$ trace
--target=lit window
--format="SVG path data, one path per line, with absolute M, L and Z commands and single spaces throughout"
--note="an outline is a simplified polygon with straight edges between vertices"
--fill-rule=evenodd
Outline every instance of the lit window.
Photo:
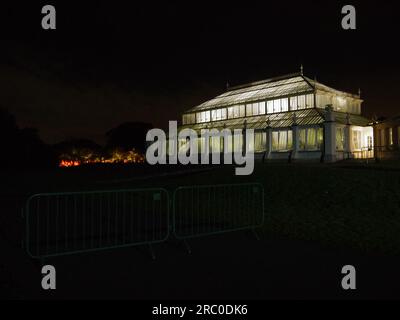
M 353 130 L 353 148 L 356 150 L 360 150 L 361 148 L 361 131 L 355 130 Z
M 346 104 L 347 106 L 347 100 L 345 98 L 338 96 L 336 99 L 337 103 L 335 107 L 336 107 L 335 109 L 339 111 L 346 112 L 348 111 Z
M 183 117 L 183 125 L 194 124 L 196 121 L 196 115 L 194 114 L 184 114 Z
M 255 132 L 254 139 L 254 151 L 257 152 L 262 152 L 266 151 L 266 132 Z
M 345 140 L 344 135 L 344 128 L 337 128 L 336 131 L 336 149 L 339 151 L 343 151 L 344 149 L 344 144 Z
M 259 107 L 258 103 L 254 103 L 252 104 L 253 116 L 259 115 Z
M 270 114 L 274 113 L 274 104 L 273 100 L 269 100 L 271 101 L 267 101 L 267 113 Z
M 247 117 L 252 116 L 253 116 L 253 111 L 252 104 L 247 104 L 246 107 L 246 115 Z
M 325 109 L 327 105 L 329 105 L 333 104 L 332 98 L 333 97 L 325 94 L 317 94 L 316 98 L 317 102 L 317 107 Z
M 231 119 L 236 118 L 235 115 L 235 110 L 236 106 L 232 106 L 234 107 L 229 107 L 228 110 L 228 119 Z
M 261 115 L 266 113 L 265 104 L 265 102 L 260 102 L 259 105 L 259 114 Z
M 246 107 L 247 116 L 255 116 L 265 114 L 265 102 L 256 102 L 258 103 L 247 104 Z
M 307 132 L 307 140 L 306 147 L 308 150 L 312 150 L 317 149 L 317 139 L 316 130 L 314 129 L 308 129 Z
M 294 111 L 298 109 L 297 96 L 293 97 L 291 97 L 290 100 L 290 110 Z
M 285 99 L 281 99 L 281 110 L 282 112 L 286 112 L 289 111 L 289 102 L 287 98 L 283 98 Z
M 389 144 L 391 147 L 394 143 L 393 142 L 393 129 L 391 128 L 388 129 L 389 135 L 388 134 L 389 138 Z
M 237 106 L 233 106 L 228 108 L 228 119 L 232 119 L 241 117 L 245 117 L 245 106 L 243 105 L 239 105 Z
M 299 135 L 299 150 L 307 151 L 311 151 L 320 150 L 323 142 L 323 129 L 321 128 L 309 128 L 305 129 L 301 129 Z
M 245 111 L 245 105 L 240 105 L 239 108 L 239 112 L 240 116 L 239 114 L 240 117 L 244 117 L 246 116 Z
M 210 122 L 210 111 L 205 111 L 197 113 L 196 117 L 197 119 L 197 123 L 201 123 Z
M 283 152 L 288 151 L 292 149 L 293 142 L 292 131 L 290 130 L 282 130 L 280 131 L 273 131 L 272 134 L 272 151 L 277 152 Z
M 274 111 L 272 112 L 276 113 L 281 112 L 281 100 L 279 99 L 275 100 L 273 102 L 274 107 L 273 108 Z
M 313 108 L 314 106 L 314 95 L 312 94 L 308 94 L 306 97 L 306 108 Z
M 302 96 L 298 96 L 298 108 L 299 110 L 307 108 L 306 107 L 306 96 L 304 95 L 300 95 Z
M 223 109 L 212 110 L 211 113 L 212 121 L 216 121 L 225 120 L 226 118 L 226 110 L 225 108 Z

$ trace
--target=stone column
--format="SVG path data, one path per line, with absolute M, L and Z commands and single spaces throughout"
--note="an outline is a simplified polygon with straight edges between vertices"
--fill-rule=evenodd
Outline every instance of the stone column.
M 244 122 L 244 127 L 242 131 L 242 152 L 243 156 L 246 155 L 246 147 L 248 142 L 246 137 L 247 121 L 246 119 Z
M 347 120 L 346 125 L 344 129 L 345 142 L 344 143 L 344 149 L 345 157 L 352 158 L 352 147 L 351 138 L 352 140 L 351 133 L 351 123 L 349 114 L 348 113 L 346 118 Z
M 266 123 L 266 130 L 265 128 L 266 134 L 266 150 L 264 158 L 269 159 L 271 158 L 272 148 L 272 129 L 269 118 Z
M 324 135 L 324 143 L 325 147 L 324 162 L 336 162 L 336 128 L 335 117 L 333 111 L 332 105 L 328 105 L 325 110 Z

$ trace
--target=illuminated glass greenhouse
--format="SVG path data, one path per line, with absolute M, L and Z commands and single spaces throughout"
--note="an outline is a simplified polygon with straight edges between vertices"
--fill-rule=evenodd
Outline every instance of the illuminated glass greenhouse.
M 230 88 L 224 93 L 189 110 L 183 114 L 182 125 L 180 129 L 190 128 L 200 133 L 201 129 L 255 129 L 254 141 L 247 141 L 242 143 L 249 143 L 257 155 L 269 159 L 321 159 L 328 162 L 332 162 L 348 158 L 373 157 L 373 131 L 370 120 L 360 115 L 362 100 L 359 95 L 352 94 L 336 90 L 304 76 L 302 72 Z M 222 152 L 223 143 L 216 144 L 210 141 L 210 153 Z M 232 149 L 242 149 L 241 145 L 231 145 Z

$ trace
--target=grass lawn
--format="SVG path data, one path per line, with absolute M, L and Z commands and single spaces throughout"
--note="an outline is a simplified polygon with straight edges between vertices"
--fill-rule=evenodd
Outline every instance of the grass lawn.
M 218 168 L 207 172 L 141 181 L 140 187 L 165 187 L 170 190 L 183 185 L 206 185 L 233 183 L 258 182 L 263 183 L 265 190 L 265 208 L 266 220 L 262 233 L 263 237 L 285 238 L 316 241 L 333 247 L 354 249 L 370 253 L 400 254 L 400 165 L 395 162 L 374 164 L 354 163 L 344 163 L 333 165 L 309 164 L 288 164 L 282 163 L 258 164 L 252 177 L 235 177 L 233 167 Z M 136 183 L 128 182 L 115 184 L 109 184 L 110 188 L 118 187 L 129 188 L 135 187 Z
M 173 298 L 264 298 L 347 297 L 339 285 L 341 266 L 350 263 L 357 265 L 362 283 L 357 293 L 361 297 L 397 297 L 400 286 L 397 275 L 400 264 L 398 257 L 400 245 L 399 189 L 400 167 L 397 163 L 384 162 L 379 164 L 341 163 L 333 165 L 271 163 L 257 165 L 251 177 L 235 177 L 233 167 L 211 168 L 177 168 L 124 167 L 84 168 L 35 172 L 3 172 L 1 185 L 0 246 L 2 257 L 0 261 L 0 297 L 49 298 L 40 288 L 41 272 L 21 247 L 24 230 L 24 220 L 19 213 L 28 196 L 36 193 L 90 190 L 106 190 L 163 187 L 172 192 L 177 186 L 259 182 L 265 187 L 265 226 L 259 231 L 262 241 L 257 241 L 250 235 L 235 233 L 190 240 L 194 254 L 188 255 L 180 243 L 166 243 L 156 246 L 157 261 L 152 261 L 141 247 L 57 258 L 50 262 L 57 266 L 59 288 L 55 297 L 60 298 L 156 298 L 160 299 Z
M 173 169 L 167 168 L 132 167 L 126 168 L 89 168 L 33 173 L 22 172 L 12 179 L 8 174 L 3 174 L 4 187 L 2 199 L 7 198 L 7 194 L 16 195 L 21 205 L 28 195 L 40 192 L 129 189 L 153 187 L 163 187 L 172 192 L 177 186 L 192 185 L 205 185 L 256 182 L 263 183 L 265 190 L 265 224 L 261 232 L 263 237 L 305 240 L 309 240 L 333 247 L 355 249 L 365 252 L 396 254 L 400 252 L 400 165 L 396 162 L 382 162 L 377 164 L 353 163 L 341 163 L 333 165 L 309 164 L 291 164 L 281 163 L 257 164 L 253 175 L 248 177 L 235 176 L 233 167 L 228 166 L 193 172 L 187 168 L 178 167 Z

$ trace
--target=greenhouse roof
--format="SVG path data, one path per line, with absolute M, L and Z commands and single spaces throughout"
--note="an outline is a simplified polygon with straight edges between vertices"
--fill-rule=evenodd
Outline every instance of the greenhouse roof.
M 310 93 L 314 92 L 315 90 L 328 92 L 336 94 L 345 95 L 359 100 L 359 96 L 354 95 L 333 89 L 318 82 L 310 79 L 299 73 L 283 76 L 269 79 L 244 85 L 230 88 L 228 91 L 200 105 L 189 110 L 188 113 L 198 111 L 233 105 L 234 105 L 287 96 Z
M 268 126 L 272 128 L 289 128 L 296 124 L 300 126 L 321 125 L 325 120 L 325 110 L 321 109 L 313 108 L 303 110 L 280 113 L 244 118 L 199 124 L 191 125 L 187 125 L 180 127 L 180 130 L 188 128 L 198 131 L 202 129 L 217 129 L 222 130 L 223 128 L 234 129 L 243 129 L 246 124 L 246 128 L 255 130 L 266 129 Z M 336 122 L 344 125 L 348 123 L 348 121 L 353 125 L 362 126 L 366 126 L 370 124 L 370 120 L 361 116 L 338 112 L 334 112 Z

